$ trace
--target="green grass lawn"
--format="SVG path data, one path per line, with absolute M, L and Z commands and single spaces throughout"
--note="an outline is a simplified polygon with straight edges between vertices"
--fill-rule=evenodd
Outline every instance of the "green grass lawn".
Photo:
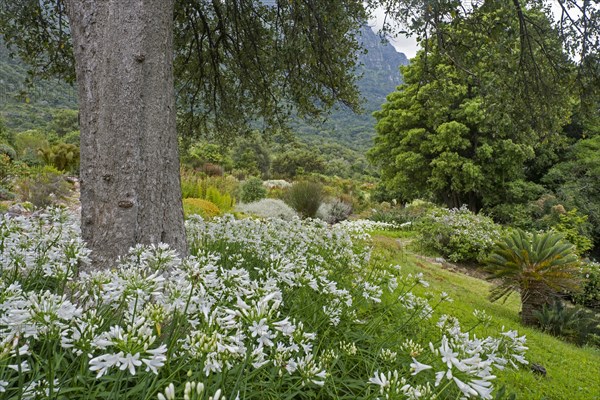
M 436 311 L 437 317 L 444 313 L 450 313 L 457 317 L 466 328 L 478 322 L 472 312 L 477 309 L 485 310 L 493 319 L 489 327 L 478 326 L 473 333 L 480 337 L 499 331 L 503 328 L 518 330 L 520 335 L 526 335 L 528 348 L 527 356 L 528 362 L 542 365 L 547 371 L 547 376 L 543 377 L 523 368 L 518 371 L 507 369 L 499 374 L 496 383 L 497 387 L 506 386 L 508 393 L 513 392 L 517 399 L 573 399 L 589 400 L 600 399 L 600 349 L 589 347 L 579 347 L 534 329 L 522 326 L 519 321 L 520 304 L 518 295 L 513 295 L 505 302 L 491 303 L 487 298 L 491 284 L 487 281 L 444 269 L 441 265 L 429 262 L 420 258 L 410 250 L 403 248 L 401 244 L 411 234 L 393 232 L 387 233 L 377 232 L 374 236 L 375 249 L 374 256 L 391 263 L 399 264 L 406 273 L 422 272 L 431 285 L 429 289 L 421 289 L 421 293 L 427 290 L 439 292 L 446 291 L 455 301 L 451 303 L 443 303 Z M 416 288 L 414 293 L 420 293 Z

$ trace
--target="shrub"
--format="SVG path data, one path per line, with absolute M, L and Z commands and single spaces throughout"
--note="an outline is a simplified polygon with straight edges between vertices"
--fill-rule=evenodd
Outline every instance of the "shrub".
M 22 201 L 27 201 L 32 203 L 35 208 L 44 208 L 56 204 L 66 199 L 69 195 L 71 191 L 71 186 L 62 173 L 53 167 L 49 166 L 45 166 L 40 168 L 34 168 L 31 173 L 31 176 L 19 178 L 16 184 L 16 190 Z
M 219 165 L 210 163 L 204 163 L 202 167 L 202 172 L 204 172 L 207 176 L 214 177 L 219 176 L 223 176 L 224 172 L 223 168 Z
M 423 245 L 436 251 L 453 262 L 465 262 L 480 261 L 486 258 L 493 246 L 495 241 L 500 238 L 502 231 L 501 226 L 495 224 L 491 218 L 473 213 L 464 206 L 459 209 L 434 208 L 426 212 L 419 220 L 417 226 Z
M 289 188 L 293 185 L 292 184 L 284 180 L 278 179 L 280 180 L 267 180 L 263 182 L 263 186 L 270 190 L 271 189 L 285 189 Z
M 7 144 L 3 143 L 0 143 L 0 155 L 4 154 L 5 155 L 9 157 L 10 161 L 14 161 L 17 157 L 15 149 L 11 146 Z
M 0 154 L 0 185 L 8 189 L 11 186 L 10 183 L 14 171 L 13 168 L 13 164 L 9 156 L 5 154 Z
M 51 165 L 60 171 L 73 172 L 77 172 L 79 165 L 79 160 L 80 156 L 79 149 L 75 144 L 60 143 L 49 148 L 44 148 L 37 151 L 46 164 Z
M 244 203 L 251 203 L 262 199 L 266 197 L 267 193 L 267 189 L 263 186 L 261 178 L 256 177 L 251 177 L 244 182 L 241 187 L 240 200 Z
M 600 311 L 600 263 L 594 262 L 588 262 L 581 267 L 580 275 L 581 277 L 581 291 L 575 293 L 571 295 L 571 299 L 576 303 L 595 310 Z
M 19 132 L 15 137 L 15 148 L 19 156 L 22 156 L 26 154 L 31 154 L 35 155 L 38 149 L 45 148 L 49 146 L 47 136 L 44 132 L 37 130 L 28 130 L 30 131 Z
M 64 143 L 76 145 L 78 147 L 80 147 L 80 132 L 81 131 L 77 130 L 76 131 L 72 131 L 66 134 L 62 139 Z
M 201 179 L 192 172 L 188 171 L 181 171 L 181 178 L 182 198 L 201 198 L 202 196 Z
M 582 254 L 593 248 L 593 243 L 589 236 L 589 230 L 588 216 L 586 215 L 579 214 L 576 208 L 572 209 L 567 212 L 563 209 L 559 214 L 559 223 L 555 225 L 551 228 L 563 234 L 566 240 L 575 245 L 577 254 Z
M 399 224 L 406 222 L 406 217 L 403 208 L 397 207 L 392 207 L 387 203 L 384 202 L 376 208 L 374 208 L 368 218 L 373 221 L 380 222 Z
M 199 215 L 205 218 L 212 218 L 220 214 L 221 211 L 219 209 L 215 204 L 207 200 L 202 199 L 198 198 L 184 198 L 183 201 L 184 215 L 187 217 L 191 215 Z
M 221 193 L 216 187 L 211 186 L 207 188 L 203 197 L 204 199 L 209 201 L 216 205 L 222 212 L 227 212 L 231 210 L 235 205 L 235 201 L 229 193 Z
M 277 218 L 289 221 L 290 220 L 298 216 L 296 212 L 282 200 L 274 199 L 267 199 L 265 198 L 253 203 L 243 204 L 238 204 L 235 208 L 235 210 L 243 213 L 254 215 L 261 218 Z
M 202 184 L 204 188 L 213 187 L 218 188 L 219 192 L 223 194 L 227 193 L 233 198 L 238 191 L 240 185 L 238 180 L 234 177 L 230 175 L 228 175 L 221 177 L 207 177 L 202 180 Z
M 563 302 L 557 300 L 553 303 L 544 305 L 541 311 L 534 311 L 538 324 L 542 330 L 554 336 L 560 337 L 568 341 L 573 342 L 579 345 L 589 344 L 593 344 L 600 333 L 600 320 L 597 319 L 592 312 L 580 307 L 566 307 Z
M 302 181 L 294 184 L 289 190 L 286 197 L 286 202 L 300 214 L 304 218 L 314 218 L 322 202 L 323 196 L 322 189 L 322 185 L 316 182 Z
M 0 201 L 7 200 L 12 200 L 15 198 L 15 194 L 13 193 L 8 189 L 6 187 L 0 186 Z
M 334 224 L 341 221 L 345 220 L 351 215 L 353 210 L 352 205 L 338 198 L 336 198 L 326 203 L 322 203 L 317 212 L 317 217 L 329 223 L 330 224 Z
M 235 204 L 235 200 L 232 194 L 236 189 L 238 184 L 236 179 L 232 177 L 199 177 L 192 171 L 187 171 L 183 170 L 181 173 L 181 180 L 182 196 L 184 199 L 189 198 L 203 199 L 211 202 L 217 206 L 221 212 L 227 212 L 231 210 Z

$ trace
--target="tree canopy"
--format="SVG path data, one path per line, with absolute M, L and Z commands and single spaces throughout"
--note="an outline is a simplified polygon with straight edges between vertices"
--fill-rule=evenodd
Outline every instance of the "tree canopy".
M 285 126 L 286 117 L 293 111 L 305 116 L 318 117 L 337 101 L 355 110 L 359 110 L 359 98 L 355 86 L 356 76 L 352 74 L 360 46 L 356 36 L 367 15 L 362 2 L 346 0 L 321 1 L 309 0 L 279 1 L 232 0 L 222 1 L 176 0 L 174 16 L 174 59 L 180 131 L 191 133 L 214 133 L 228 135 L 258 127 L 265 128 Z M 49 0 L 15 2 L 2 0 L 0 10 L 0 32 L 9 48 L 32 67 L 31 72 L 45 77 L 58 76 L 72 83 L 75 79 L 73 53 L 68 17 L 63 1 Z
M 436 38 L 423 39 L 423 49 L 409 66 L 403 68 L 405 84 L 388 97 L 388 102 L 375 115 L 378 120 L 375 144 L 369 155 L 382 168 L 382 178 L 390 190 L 397 191 L 402 200 L 408 201 L 417 198 L 430 198 L 456 208 L 465 203 L 475 210 L 508 200 L 513 185 L 527 180 L 539 169 L 547 169 L 562 141 L 559 132 L 569 118 L 573 101 L 570 89 L 574 82 L 573 67 L 562 50 L 560 40 L 543 9 L 532 8 L 522 11 L 538 28 L 536 39 L 524 55 L 520 46 L 521 30 L 508 1 L 486 2 L 465 18 L 456 18 L 437 28 L 444 33 L 443 44 Z M 529 68 L 520 66 L 524 57 L 533 57 L 536 63 Z

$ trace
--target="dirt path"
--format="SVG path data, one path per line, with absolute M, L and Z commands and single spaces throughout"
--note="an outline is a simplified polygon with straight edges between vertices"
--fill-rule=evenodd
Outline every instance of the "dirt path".
M 400 248 L 407 253 L 409 253 L 417 258 L 439 266 L 443 269 L 447 270 L 451 272 L 459 273 L 473 277 L 478 279 L 485 280 L 490 276 L 490 274 L 482 270 L 481 266 L 477 264 L 458 264 L 450 262 L 440 257 L 435 258 L 426 256 L 410 251 L 408 247 L 414 240 L 411 238 L 398 238 L 396 241 Z

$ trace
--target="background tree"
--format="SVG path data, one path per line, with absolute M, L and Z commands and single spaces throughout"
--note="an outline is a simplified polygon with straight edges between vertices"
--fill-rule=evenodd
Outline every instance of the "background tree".
M 524 56 L 519 49 L 520 30 L 507 1 L 486 2 L 464 19 L 456 19 L 438 27 L 445 35 L 444 47 L 456 50 L 451 55 L 443 50 L 436 37 L 422 41 L 424 48 L 409 66 L 402 68 L 405 84 L 389 96 L 381 111 L 375 113 L 377 120 L 375 145 L 370 154 L 372 160 L 381 167 L 383 180 L 390 191 L 398 191 L 404 202 L 418 197 L 429 198 L 455 208 L 466 203 L 474 212 L 484 206 L 492 207 L 506 201 L 514 184 L 528 181 L 555 160 L 554 154 L 564 145 L 558 133 L 571 115 L 569 89 L 572 75 L 569 62 L 562 55 L 561 44 L 544 11 L 532 8 L 525 11 L 529 19 L 536 21 L 539 28 L 539 41 L 532 45 L 538 61 L 534 70 L 523 69 L 521 74 L 514 73 Z M 534 75 L 544 95 L 532 99 L 524 82 Z M 555 53 L 555 59 L 563 61 L 559 64 L 549 64 L 541 57 L 540 53 Z
M 566 160 L 552 167 L 543 179 L 545 184 L 555 192 L 560 201 L 570 208 L 577 208 L 587 219 L 591 228 L 591 233 L 590 237 L 594 239 L 597 253 L 600 236 L 600 179 L 600 136 L 596 136 L 579 141 L 572 146 Z
M 251 176 L 260 176 L 266 179 L 270 176 L 271 156 L 267 141 L 265 141 L 259 131 L 253 131 L 248 135 L 238 138 L 232 150 L 233 167 L 237 170 L 244 172 Z
M 197 0 L 146 0 L 138 2 L 55 1 L 51 0 L 16 2 L 2 0 L 0 8 L 0 32 L 8 46 L 44 76 L 61 76 L 70 81 L 77 77 L 80 108 L 82 235 L 92 250 L 97 266 L 109 267 L 111 261 L 136 243 L 167 242 L 182 253 L 186 249 L 179 178 L 173 69 L 176 73 L 181 126 L 190 131 L 201 129 L 212 132 L 238 132 L 238 128 L 260 115 L 267 126 L 282 121 L 293 105 L 300 114 L 317 115 L 336 101 L 355 107 L 358 100 L 351 73 L 358 45 L 352 32 L 360 27 L 365 18 L 362 1 L 276 1 L 272 5 L 250 0 L 204 2 Z M 228 126 L 230 130 L 214 129 Z
M 299 143 L 291 143 L 282 146 L 272 161 L 272 173 L 277 178 L 292 178 L 305 173 L 321 173 L 325 171 L 326 164 L 325 160 L 317 151 Z
M 452 32 L 446 30 L 448 22 L 467 21 L 482 8 L 498 2 L 510 12 L 511 26 L 517 25 L 519 33 L 517 48 L 520 55 L 517 72 L 525 75 L 527 70 L 533 71 L 541 59 L 553 64 L 559 64 L 562 57 L 556 58 L 557 54 L 553 52 L 536 53 L 536 48 L 544 43 L 540 34 L 547 29 L 528 13 L 532 9 L 543 9 L 546 15 L 552 15 L 551 5 L 559 6 L 560 14 L 553 17 L 560 41 L 570 57 L 576 63 L 578 72 L 576 81 L 583 99 L 590 107 L 592 114 L 597 112 L 598 79 L 600 78 L 599 58 L 600 54 L 600 2 L 588 0 L 514 0 L 496 2 L 491 0 L 464 1 L 460 0 L 370 0 L 366 3 L 371 7 L 380 7 L 386 11 L 386 16 L 383 26 L 383 34 L 394 35 L 401 32 L 416 35 L 419 40 L 433 39 L 444 54 L 458 62 L 456 56 L 460 54 L 461 48 L 452 45 Z M 535 73 L 525 83 L 532 98 L 539 94 L 542 88 Z M 477 24 L 474 20 L 470 29 L 477 30 Z M 423 50 L 428 51 L 429 47 L 426 42 Z

